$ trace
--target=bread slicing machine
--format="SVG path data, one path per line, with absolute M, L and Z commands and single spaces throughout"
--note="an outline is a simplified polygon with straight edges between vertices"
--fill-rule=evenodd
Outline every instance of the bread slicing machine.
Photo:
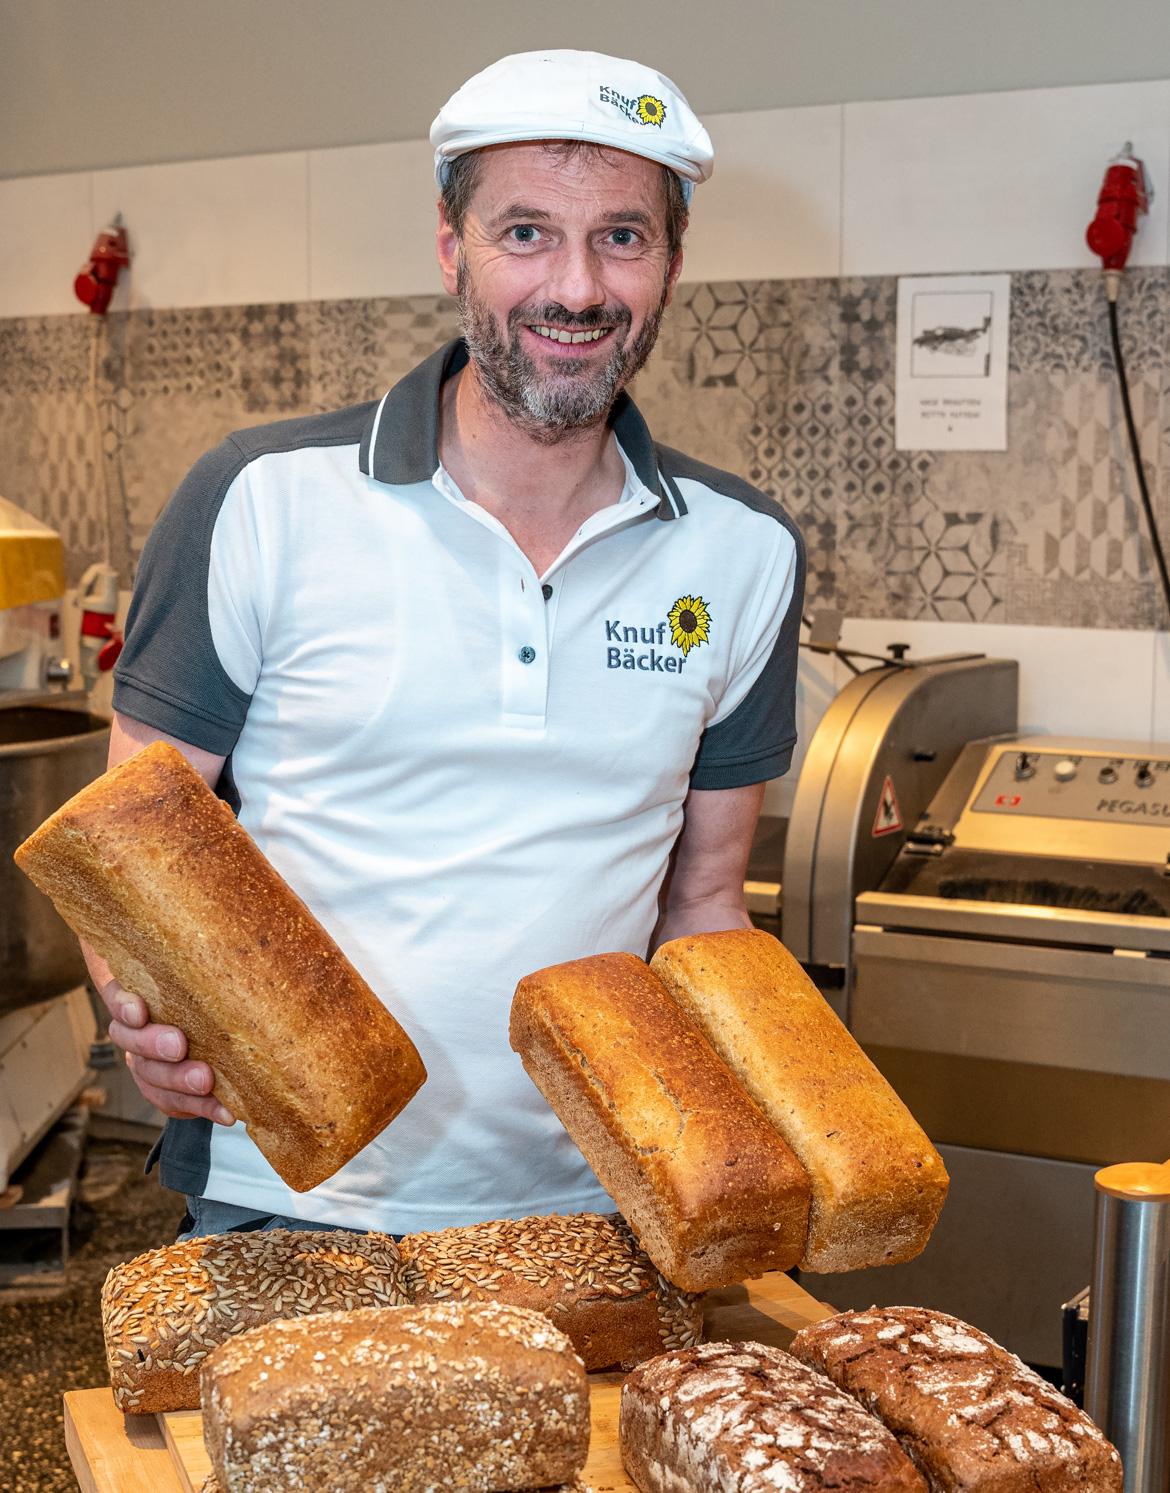
M 1094 1171 L 1112 1162 L 1170 1158 L 1170 747 L 1018 733 L 1015 663 L 970 657 L 869 670 L 853 679 L 831 704 L 812 741 L 796 790 L 785 846 L 781 895 L 781 936 L 820 982 L 858 1039 L 939 1147 L 953 1181 L 934 1240 L 918 1261 L 884 1270 L 805 1283 L 842 1306 L 916 1301 L 976 1322 L 1032 1363 L 1060 1364 L 1061 1305 L 1086 1285 L 1092 1270 Z

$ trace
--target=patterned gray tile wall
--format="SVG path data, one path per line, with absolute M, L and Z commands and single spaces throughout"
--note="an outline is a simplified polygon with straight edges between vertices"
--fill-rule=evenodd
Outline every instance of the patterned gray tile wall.
M 783 502 L 802 526 L 809 550 L 809 605 L 835 605 L 856 616 L 1129 628 L 1150 628 L 1161 611 L 1152 559 L 1123 433 L 1099 275 L 1070 271 L 1018 273 L 1013 277 L 1008 452 L 998 453 L 899 452 L 894 447 L 894 347 L 896 282 L 890 278 L 702 283 L 682 286 L 664 322 L 659 346 L 634 394 L 659 439 L 740 474 Z M 453 303 L 445 298 L 409 298 L 138 312 L 97 321 L 80 316 L 0 321 L 0 493 L 57 526 L 66 540 L 72 580 L 94 559 L 109 556 L 127 580 L 165 498 L 199 454 L 234 428 L 374 398 L 457 330 Z M 1170 531 L 1169 269 L 1131 270 L 1122 300 L 1123 339 L 1146 461 L 1164 527 Z

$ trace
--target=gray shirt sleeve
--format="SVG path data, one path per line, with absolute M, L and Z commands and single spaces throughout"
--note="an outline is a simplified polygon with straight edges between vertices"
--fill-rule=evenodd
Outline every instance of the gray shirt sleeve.
M 792 594 L 768 659 L 747 695 L 726 718 L 708 727 L 701 737 L 691 776 L 691 786 L 702 790 L 741 787 L 775 778 L 788 770 L 796 742 L 796 691 L 799 633 L 803 608 L 806 563 L 805 547 L 799 530 L 778 502 L 735 476 L 696 461 L 670 448 L 658 447 L 661 468 L 671 477 L 690 478 L 773 519 L 790 534 L 795 546 L 795 571 Z M 777 584 L 787 584 L 787 575 L 777 578 Z
M 234 683 L 222 666 L 213 641 L 208 611 L 208 580 L 213 528 L 229 489 L 249 459 L 231 437 L 196 463 L 170 500 L 150 534 L 139 567 L 126 626 L 125 645 L 115 669 L 113 703 L 116 711 L 209 752 L 227 757 L 240 734 L 251 697 Z

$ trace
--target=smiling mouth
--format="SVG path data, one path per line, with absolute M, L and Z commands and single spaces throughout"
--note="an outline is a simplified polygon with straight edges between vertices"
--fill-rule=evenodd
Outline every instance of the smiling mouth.
M 573 331 L 544 324 L 535 324 L 528 327 L 531 332 L 547 339 L 564 344 L 592 343 L 601 340 L 610 334 L 613 328 L 605 328 Z

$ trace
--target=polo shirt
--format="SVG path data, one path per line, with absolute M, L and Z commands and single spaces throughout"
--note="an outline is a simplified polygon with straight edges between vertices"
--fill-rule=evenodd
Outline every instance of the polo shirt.
M 613 1206 L 508 1045 L 509 1000 L 521 976 L 552 963 L 616 949 L 645 955 L 688 789 L 734 788 L 783 774 L 795 745 L 794 693 L 803 568 L 800 536 L 776 502 L 742 482 L 655 443 L 632 401 L 620 396 L 610 420 L 627 473 L 620 500 L 591 515 L 541 576 L 497 519 L 461 494 L 436 455 L 440 386 L 468 357 L 461 340 L 440 349 L 375 403 L 235 433 L 196 464 L 159 518 L 144 551 L 114 683 L 117 711 L 228 759 L 220 788 L 253 838 L 412 1037 L 429 1072 L 423 1088 L 384 1133 L 325 1184 L 298 1195 L 275 1174 L 243 1130 L 198 1119 L 168 1120 L 160 1153 L 163 1184 L 188 1193 L 303 1219 L 405 1232 L 529 1214 Z

